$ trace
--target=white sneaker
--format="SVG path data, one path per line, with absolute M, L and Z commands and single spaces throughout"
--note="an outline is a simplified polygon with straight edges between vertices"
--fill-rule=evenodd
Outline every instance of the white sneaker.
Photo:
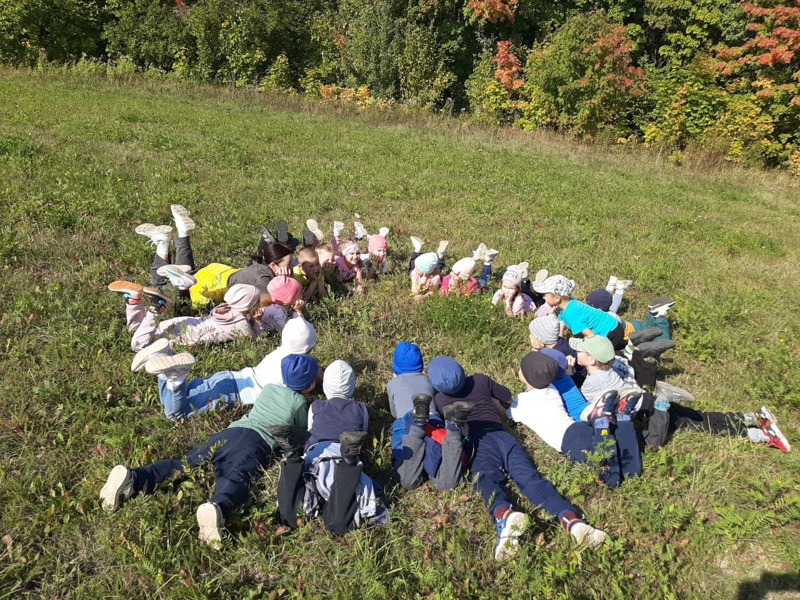
M 222 534 L 221 529 L 224 524 L 224 520 L 220 509 L 215 503 L 207 502 L 198 507 L 196 513 L 196 517 L 199 528 L 199 533 L 198 537 L 201 543 L 212 545 L 216 545 L 221 544 L 222 538 Z
M 424 243 L 421 239 L 415 236 L 411 236 L 411 238 L 410 239 L 414 248 L 414 252 L 417 253 L 421 253 Z
M 582 545 L 586 545 L 591 549 L 595 549 L 601 546 L 606 540 L 607 534 L 601 530 L 594 528 L 584 522 L 574 524 L 571 530 L 571 535 L 576 542 Z
M 498 250 L 492 248 L 485 251 L 483 258 L 485 265 L 491 265 L 496 256 L 500 253 Z
M 146 372 L 156 375 L 162 374 L 169 378 L 178 378 L 187 375 L 195 361 L 194 356 L 190 353 L 184 352 L 176 355 L 157 354 L 146 361 L 145 366 Z
M 336 237 L 341 237 L 342 234 L 344 230 L 344 222 L 334 221 L 333 226 L 333 236 Z
M 506 515 L 497 525 L 497 540 L 495 550 L 495 560 L 502 560 L 508 559 L 516 553 L 519 543 L 518 539 L 526 529 L 528 524 L 528 517 L 524 513 L 513 511 Z
M 139 372 L 143 370 L 147 362 L 151 359 L 157 356 L 165 356 L 173 354 L 169 342 L 166 338 L 162 338 L 155 341 L 148 346 L 136 353 L 131 364 L 131 370 L 135 372 Z
M 355 235 L 356 239 L 360 240 L 365 238 L 369 235 L 366 229 L 361 223 L 356 221 L 354 224 Z
M 189 289 L 197 283 L 196 278 L 185 271 L 191 268 L 186 265 L 165 265 L 157 269 L 157 274 L 168 279 L 173 286 L 178 289 L 185 290 Z
M 323 231 L 321 230 L 317 221 L 313 219 L 308 219 L 306 222 L 306 226 L 312 233 L 317 239 L 318 241 L 322 241 L 324 237 Z
M 760 414 L 763 420 L 762 425 L 762 431 L 769 439 L 769 446 L 777 448 L 787 453 L 791 451 L 791 446 L 787 439 L 778 427 L 778 423 L 776 418 L 766 406 L 762 406 Z
M 613 276 L 610 276 L 605 290 L 612 294 L 614 293 L 618 279 L 617 277 L 612 275 Z
M 123 465 L 117 465 L 112 470 L 109 475 L 105 484 L 100 492 L 101 506 L 107 511 L 112 511 L 118 508 L 121 503 L 129 499 L 133 493 L 133 473 Z
M 387 239 L 390 233 L 390 229 L 387 227 L 381 227 L 379 230 L 379 235 Z
M 527 262 L 522 262 L 517 265 L 517 266 L 522 279 L 524 280 L 528 278 L 529 276 L 529 263 Z
M 482 241 L 473 253 L 473 260 L 477 261 L 483 260 L 485 252 L 489 249 Z
M 443 258 L 446 254 L 449 245 L 449 241 L 445 240 L 440 240 L 436 253 L 439 258 Z
M 178 234 L 178 237 L 187 237 L 191 231 L 193 231 L 195 227 L 194 221 L 189 217 L 189 213 L 187 209 L 181 205 L 173 204 L 171 206 L 171 210 Z
M 549 275 L 549 271 L 546 269 L 540 269 L 536 274 L 534 279 L 534 283 L 542 283 Z
M 159 242 L 169 242 L 172 237 L 172 227 L 168 225 L 163 225 L 157 226 L 149 223 L 145 223 L 135 228 L 136 233 L 150 238 L 151 243 L 156 244 Z
M 628 289 L 628 288 L 632 286 L 633 282 L 632 280 L 617 280 L 615 287 L 615 292 L 618 294 L 624 294 Z

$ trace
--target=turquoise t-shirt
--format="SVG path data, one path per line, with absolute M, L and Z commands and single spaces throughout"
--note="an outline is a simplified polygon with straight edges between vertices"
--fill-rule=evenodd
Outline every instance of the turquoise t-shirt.
M 619 323 L 615 317 L 610 314 L 571 298 L 565 309 L 563 309 L 557 317 L 575 334 L 579 334 L 584 330 L 589 329 L 593 331 L 595 335 L 607 337 L 609 333 L 615 329 Z

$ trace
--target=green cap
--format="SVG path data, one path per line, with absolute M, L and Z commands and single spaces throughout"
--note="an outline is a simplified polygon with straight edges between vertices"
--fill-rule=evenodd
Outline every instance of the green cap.
M 596 335 L 595 336 L 586 338 L 570 338 L 569 343 L 570 347 L 580 352 L 585 352 L 591 355 L 597 362 L 606 363 L 614 359 L 615 355 L 613 344 L 607 337 Z

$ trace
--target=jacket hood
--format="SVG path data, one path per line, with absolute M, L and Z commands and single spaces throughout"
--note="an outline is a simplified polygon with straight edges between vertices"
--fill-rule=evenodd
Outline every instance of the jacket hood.
M 342 360 L 336 360 L 328 366 L 325 370 L 323 378 L 323 390 L 325 395 L 328 399 L 336 397 L 347 398 L 352 398 L 355 392 L 355 374 L 351 366 Z

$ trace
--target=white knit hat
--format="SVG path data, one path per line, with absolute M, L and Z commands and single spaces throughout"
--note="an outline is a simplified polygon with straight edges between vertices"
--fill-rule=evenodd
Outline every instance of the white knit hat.
M 476 262 L 473 258 L 462 258 L 453 265 L 450 271 L 462 279 L 469 279 L 475 270 Z
M 336 360 L 326 368 L 323 377 L 323 388 L 326 398 L 352 398 L 355 392 L 355 374 L 351 366 L 342 360 Z

